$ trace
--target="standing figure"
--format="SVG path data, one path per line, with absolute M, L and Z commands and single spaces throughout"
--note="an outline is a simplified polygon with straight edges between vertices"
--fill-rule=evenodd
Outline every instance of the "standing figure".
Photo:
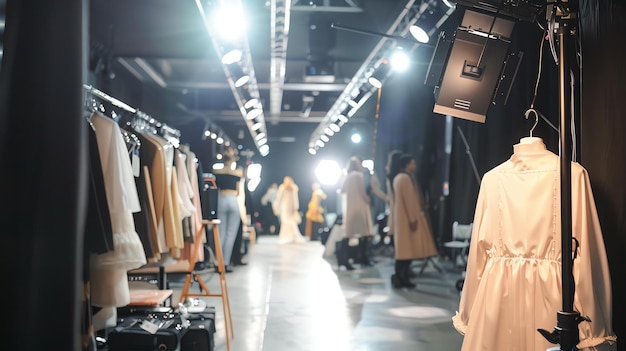
M 273 210 L 277 194 L 278 184 L 273 182 L 267 189 L 265 193 L 262 197 L 260 201 L 263 208 L 263 228 L 268 230 L 270 234 L 274 234 L 278 233 L 279 223 L 278 219 Z
M 285 176 L 283 182 L 278 188 L 275 202 L 274 203 L 274 210 L 280 221 L 280 227 L 278 243 L 280 244 L 293 243 L 302 243 L 306 241 L 300 232 L 299 225 L 301 222 L 301 216 L 299 212 L 299 200 L 298 195 L 299 189 L 298 187 L 290 176 Z
M 434 256 L 437 252 L 433 238 L 429 220 L 425 210 L 421 189 L 415 177 L 416 163 L 413 157 L 408 154 L 403 154 L 398 158 L 397 169 L 393 178 L 392 188 L 394 196 L 394 205 L 391 213 L 394 230 L 395 258 L 395 272 L 390 279 L 394 288 L 408 287 L 412 289 L 416 285 L 410 281 L 410 266 L 413 259 L 422 259 Z
M 315 182 L 312 185 L 312 193 L 310 201 L 309 200 L 307 211 L 305 216 L 306 218 L 305 234 L 309 239 L 313 239 L 313 232 L 318 228 L 314 228 L 314 224 L 325 223 L 324 213 L 324 209 L 322 205 L 322 201 L 326 199 L 327 195 L 321 188 L 319 183 Z
M 225 265 L 230 265 L 233 249 L 237 235 L 241 220 L 241 215 L 238 201 L 239 187 L 239 183 L 243 175 L 242 169 L 236 167 L 236 157 L 234 149 L 230 148 L 224 152 L 224 168 L 214 170 L 216 184 L 219 189 L 218 206 L 218 211 L 217 215 L 220 220 L 219 229 L 220 238 L 224 262 Z
M 359 158 L 352 157 L 349 161 L 346 178 L 342 186 L 341 191 L 344 197 L 343 204 L 343 223 L 347 240 L 354 238 L 369 238 L 372 234 L 373 228 L 373 224 L 370 206 L 370 198 L 367 194 L 364 178 L 364 168 Z M 362 265 L 369 265 L 370 261 L 366 245 L 361 245 L 360 260 Z M 343 246 L 347 248 L 347 244 L 344 243 Z

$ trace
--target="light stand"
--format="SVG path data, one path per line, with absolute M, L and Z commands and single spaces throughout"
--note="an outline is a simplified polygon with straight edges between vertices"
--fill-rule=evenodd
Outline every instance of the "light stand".
M 577 0 L 566 1 L 558 0 L 552 5 L 554 26 L 550 26 L 558 34 L 559 46 L 559 87 L 560 98 L 559 102 L 560 116 L 560 162 L 561 184 L 561 207 L 562 293 L 562 310 L 557 312 L 557 324 L 551 333 L 542 329 L 537 329 L 549 342 L 560 345 L 560 350 L 570 351 L 575 350 L 579 340 L 578 324 L 583 321 L 590 321 L 588 317 L 581 316 L 579 312 L 575 311 L 573 306 L 575 289 L 573 274 L 573 261 L 576 256 L 572 257 L 572 229 L 571 174 L 571 145 L 572 141 L 570 129 L 572 119 L 570 84 L 570 45 L 572 38 L 578 30 L 578 5 Z M 551 348 L 547 350 L 559 350 L 559 348 Z

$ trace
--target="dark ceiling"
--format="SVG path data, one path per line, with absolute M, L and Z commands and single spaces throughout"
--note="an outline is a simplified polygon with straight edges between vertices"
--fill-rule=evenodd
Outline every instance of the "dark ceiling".
M 243 0 L 242 4 L 249 17 L 248 42 L 265 121 L 270 148 L 277 142 L 299 142 L 293 146 L 306 150 L 311 135 L 325 118 L 348 84 L 363 67 L 364 63 L 384 38 L 330 27 L 332 23 L 377 33 L 388 33 L 394 24 L 398 25 L 399 17 L 408 22 L 412 14 L 409 10 L 419 8 L 429 2 L 398 0 L 266 0 Z M 139 108 L 168 124 L 181 128 L 192 120 L 201 119 L 218 126 L 236 142 L 255 150 L 250 133 L 207 29 L 203 22 L 197 2 L 190 0 L 92 0 L 91 5 L 90 31 L 92 66 L 108 80 L 115 76 L 116 81 L 102 86 L 139 85 L 143 93 Z M 286 46 L 285 72 L 280 93 L 280 111 L 270 109 L 271 66 L 272 50 L 272 14 L 280 13 L 288 7 L 289 21 L 288 35 L 283 38 Z M 373 102 L 367 101 L 349 123 L 367 123 L 368 116 L 373 116 Z M 306 74 L 307 66 L 330 71 L 323 77 Z M 207 12 L 217 5 L 215 1 L 200 3 Z M 303 99 L 313 102 L 310 111 L 303 113 Z M 168 103 L 153 103 L 148 100 L 160 100 Z M 430 6 L 442 6 L 433 0 Z

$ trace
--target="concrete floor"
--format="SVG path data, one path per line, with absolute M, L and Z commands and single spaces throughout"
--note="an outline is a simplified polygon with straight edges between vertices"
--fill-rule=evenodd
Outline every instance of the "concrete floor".
M 455 351 L 461 348 L 462 337 L 453 327 L 451 319 L 458 305 L 459 294 L 454 285 L 461 275 L 449 268 L 449 262 L 438 262 L 443 269 L 442 274 L 429 263 L 422 274 L 412 280 L 418 285 L 416 289 L 392 289 L 389 279 L 393 271 L 392 257 L 378 256 L 376 266 L 352 271 L 337 271 L 336 260 L 323 258 L 324 247 L 318 241 L 296 244 L 278 245 L 275 236 L 260 236 L 248 255 L 249 265 L 235 267 L 233 272 L 226 275 L 234 326 L 234 337 L 231 341 L 231 351 L 384 351 L 418 351 L 422 350 Z M 211 306 L 217 309 L 216 351 L 226 351 L 224 322 L 220 298 L 202 298 Z M 218 275 L 207 273 L 201 275 L 210 289 L 218 289 Z M 174 291 L 173 301 L 178 301 L 182 283 L 173 281 L 169 284 Z M 421 262 L 416 262 L 413 270 L 419 273 Z M 191 289 L 198 289 L 197 283 Z

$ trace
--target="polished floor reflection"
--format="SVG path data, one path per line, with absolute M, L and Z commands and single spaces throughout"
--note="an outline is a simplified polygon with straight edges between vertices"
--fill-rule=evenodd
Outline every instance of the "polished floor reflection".
M 462 337 L 452 326 L 451 318 L 458 306 L 459 294 L 454 286 L 460 276 L 440 262 L 443 271 L 439 272 L 430 264 L 413 280 L 418 286 L 414 289 L 392 289 L 389 279 L 393 270 L 393 260 L 389 257 L 378 257 L 376 266 L 352 271 L 338 271 L 334 259 L 323 259 L 323 248 L 319 241 L 296 244 L 278 245 L 275 236 L 261 236 L 248 254 L 249 265 L 235 267 L 233 272 L 226 274 L 234 326 L 234 338 L 231 342 L 231 351 L 343 351 L 422 350 L 453 351 L 461 349 Z M 226 351 L 223 317 L 220 298 L 205 298 L 206 303 L 217 308 L 216 350 Z M 209 287 L 217 287 L 218 277 L 208 273 L 203 276 Z M 174 302 L 181 288 L 173 281 L 170 288 L 175 289 Z M 414 270 L 419 273 L 418 261 Z

